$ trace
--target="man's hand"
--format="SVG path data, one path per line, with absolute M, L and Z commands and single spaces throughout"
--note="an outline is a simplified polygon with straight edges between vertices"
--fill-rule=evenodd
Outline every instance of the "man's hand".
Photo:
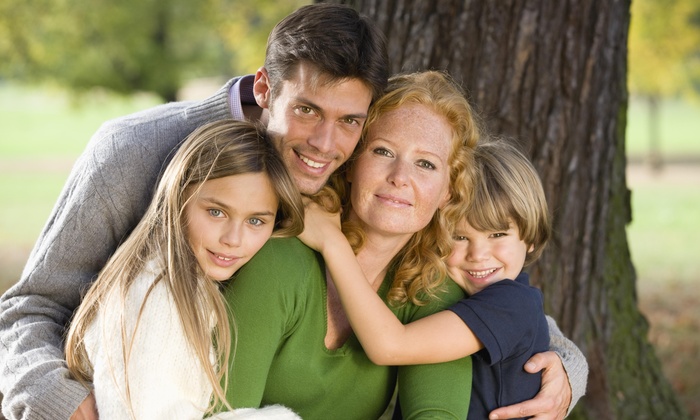
M 505 419 L 529 417 L 540 420 L 561 419 L 565 418 L 571 401 L 572 392 L 567 376 L 560 359 L 555 352 L 549 351 L 533 355 L 525 365 L 525 370 L 530 373 L 535 373 L 542 370 L 542 382 L 540 390 L 534 399 L 508 406 L 499 408 L 490 413 L 489 419 Z
M 94 395 L 91 392 L 83 401 L 78 407 L 75 412 L 71 415 L 70 420 L 98 420 L 99 418 Z

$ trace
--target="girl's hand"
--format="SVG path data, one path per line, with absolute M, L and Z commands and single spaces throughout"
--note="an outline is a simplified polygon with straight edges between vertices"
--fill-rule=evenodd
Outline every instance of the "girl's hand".
M 339 239 L 345 239 L 341 230 L 340 213 L 334 213 L 326 211 L 323 207 L 306 197 L 303 198 L 305 209 L 305 230 L 297 237 L 303 242 L 312 249 L 322 253 L 325 245 Z

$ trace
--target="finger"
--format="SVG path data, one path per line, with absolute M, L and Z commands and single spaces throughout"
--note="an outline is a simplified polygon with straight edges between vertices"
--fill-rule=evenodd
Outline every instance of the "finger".
M 549 413 L 552 408 L 543 400 L 534 399 L 512 405 L 498 408 L 489 414 L 489 419 L 509 419 L 536 416 L 537 419 L 551 419 L 555 418 Z
M 535 373 L 545 369 L 553 367 L 561 363 L 559 357 L 555 352 L 551 351 L 546 352 L 538 353 L 532 356 L 526 363 L 524 367 L 525 370 L 530 373 Z

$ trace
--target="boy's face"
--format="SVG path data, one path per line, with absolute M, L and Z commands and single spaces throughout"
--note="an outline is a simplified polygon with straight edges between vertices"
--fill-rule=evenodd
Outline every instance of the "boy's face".
M 303 63 L 298 66 L 295 76 L 290 80 L 283 81 L 274 97 L 270 96 L 269 81 L 264 67 L 256 76 L 255 92 L 258 105 L 269 110 L 268 130 L 274 139 L 275 145 L 292 177 L 302 193 L 313 194 L 323 187 L 331 174 L 350 157 L 359 140 L 372 97 L 370 89 L 358 79 L 351 79 L 329 82 L 312 66 Z
M 519 230 L 513 223 L 509 221 L 509 229 L 504 231 L 477 231 L 464 219 L 459 223 L 453 236 L 454 244 L 453 251 L 447 261 L 448 269 L 451 277 L 470 295 L 477 293 L 493 283 L 506 279 L 515 279 L 522 270 L 527 253 L 534 248 L 520 239 Z

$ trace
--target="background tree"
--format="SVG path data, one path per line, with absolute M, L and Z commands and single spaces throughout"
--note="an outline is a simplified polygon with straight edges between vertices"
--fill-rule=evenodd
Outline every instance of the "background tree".
M 659 107 L 662 99 L 681 94 L 688 96 L 697 94 L 697 89 L 700 85 L 700 4 L 695 0 L 635 0 L 632 4 L 632 21 L 630 25 L 629 44 L 629 83 L 631 93 L 644 98 L 649 108 L 649 162 L 653 168 L 658 169 L 662 166 L 661 151 L 661 141 L 659 133 Z
M 625 181 L 625 133 L 627 102 L 627 46 L 630 0 L 441 0 L 429 2 L 420 0 L 344 1 L 376 20 L 387 35 L 393 72 L 427 69 L 445 69 L 462 82 L 484 118 L 490 132 L 509 137 L 526 147 L 542 178 L 553 213 L 555 235 L 543 257 L 531 271 L 545 294 L 547 310 L 585 353 L 591 368 L 587 394 L 573 417 L 594 419 L 687 418 L 661 371 L 661 367 L 647 338 L 648 324 L 638 310 L 634 273 L 624 229 L 631 219 L 630 194 Z

